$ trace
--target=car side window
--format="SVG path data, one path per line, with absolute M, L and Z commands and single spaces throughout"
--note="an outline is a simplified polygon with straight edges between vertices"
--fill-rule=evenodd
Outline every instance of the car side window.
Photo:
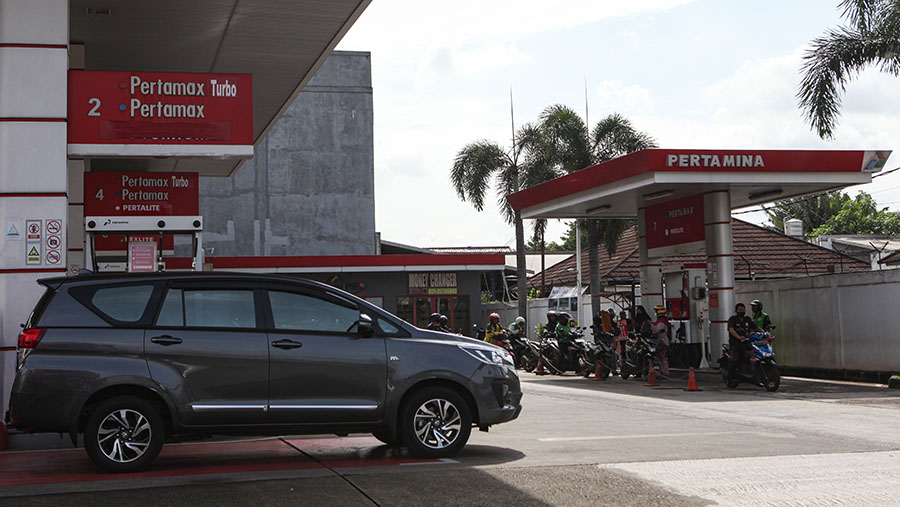
M 359 308 L 303 294 L 277 291 L 267 291 L 271 308 L 275 330 L 286 330 L 345 333 L 349 331 L 360 318 Z
M 229 328 L 256 328 L 256 314 L 253 290 L 191 289 L 170 289 L 166 294 L 156 325 L 160 327 L 206 327 Z
M 89 303 L 106 316 L 119 322 L 130 323 L 139 321 L 144 313 L 153 291 L 153 285 L 132 285 L 126 286 L 101 287 L 94 291 Z

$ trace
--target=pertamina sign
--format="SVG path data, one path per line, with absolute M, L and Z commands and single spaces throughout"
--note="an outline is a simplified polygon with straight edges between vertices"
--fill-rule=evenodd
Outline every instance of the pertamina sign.
M 689 253 L 702 250 L 705 245 L 705 227 L 702 195 L 697 195 L 645 208 L 646 236 L 648 253 L 649 257 L 658 257 L 680 253 Z
M 83 71 L 69 71 L 68 89 L 68 139 L 70 155 L 203 156 L 253 156 L 252 77 L 248 74 L 224 74 Z

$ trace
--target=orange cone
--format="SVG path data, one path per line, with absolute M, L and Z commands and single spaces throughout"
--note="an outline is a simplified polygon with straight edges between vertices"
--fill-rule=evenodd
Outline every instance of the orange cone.
M 692 366 L 689 370 L 688 386 L 686 391 L 702 391 L 698 387 L 696 381 L 695 374 Z
M 646 383 L 643 385 L 654 387 L 659 385 L 657 382 L 655 371 L 655 368 L 651 365 L 649 369 L 648 379 Z
M 542 351 L 539 355 L 539 362 L 537 367 L 534 373 L 537 375 L 546 375 L 549 373 L 544 370 Z
M 594 381 L 601 381 L 605 380 L 605 379 L 601 377 L 601 360 L 596 360 L 595 363 Z

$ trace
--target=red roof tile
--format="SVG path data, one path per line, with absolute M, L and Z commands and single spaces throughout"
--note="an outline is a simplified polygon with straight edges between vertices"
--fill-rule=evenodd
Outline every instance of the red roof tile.
M 732 219 L 732 234 L 734 239 L 735 275 L 737 279 L 749 279 L 752 271 L 756 277 L 792 277 L 833 272 L 836 266 L 842 266 L 845 271 L 865 271 L 871 269 L 869 264 L 822 247 L 737 219 Z M 599 246 L 601 280 L 610 284 L 615 282 L 630 283 L 639 281 L 639 255 L 636 228 L 632 227 L 624 233 L 614 256 L 609 257 L 603 245 Z M 576 260 L 574 255 L 545 271 L 546 286 L 573 286 L 576 282 L 575 270 Z M 706 262 L 705 251 L 692 254 L 671 256 L 663 259 L 663 266 Z M 582 280 L 589 284 L 590 277 L 587 252 L 582 252 Z M 529 279 L 529 287 L 540 287 L 541 276 L 540 272 Z

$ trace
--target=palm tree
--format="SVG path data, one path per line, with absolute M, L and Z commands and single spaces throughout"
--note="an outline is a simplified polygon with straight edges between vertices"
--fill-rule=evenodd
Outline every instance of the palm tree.
M 847 82 L 868 66 L 876 65 L 881 71 L 896 75 L 900 74 L 900 3 L 896 0 L 843 0 L 839 5 L 844 9 L 843 16 L 851 25 L 828 30 L 824 35 L 812 41 L 812 47 L 805 52 L 803 70 L 804 75 L 797 96 L 806 120 L 822 139 L 832 139 L 841 104 L 841 96 L 845 90 Z
M 557 171 L 569 173 L 636 151 L 657 146 L 655 140 L 647 134 L 636 130 L 628 119 L 615 112 L 599 121 L 589 135 L 585 124 L 572 109 L 562 105 L 554 105 L 545 109 L 541 116 L 541 128 L 544 132 L 549 146 L 549 155 Z M 599 308 L 599 295 L 601 284 L 599 266 L 599 247 L 602 243 L 610 257 L 614 254 L 623 233 L 634 223 L 630 220 L 614 219 L 580 219 L 581 226 L 586 233 L 592 302 L 592 308 Z
M 516 247 L 518 308 L 519 315 L 527 316 L 527 294 L 524 228 L 520 213 L 513 210 L 505 198 L 506 195 L 553 177 L 552 173 L 543 174 L 544 180 L 539 179 L 545 168 L 545 154 L 540 151 L 543 144 L 541 132 L 534 125 L 526 124 L 515 135 L 511 148 L 507 151 L 493 141 L 479 140 L 466 145 L 457 153 L 451 171 L 451 181 L 459 197 L 464 201 L 470 202 L 479 212 L 484 209 L 485 195 L 492 180 L 497 184 L 495 190 L 504 219 L 515 227 Z

